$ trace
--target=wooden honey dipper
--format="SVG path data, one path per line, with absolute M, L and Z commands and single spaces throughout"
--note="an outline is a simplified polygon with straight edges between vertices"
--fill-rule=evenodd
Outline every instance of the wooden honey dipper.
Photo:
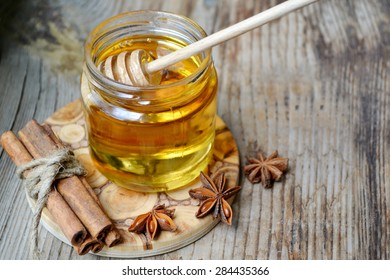
M 130 53 L 126 51 L 120 53 L 114 56 L 110 56 L 104 61 L 100 63 L 98 67 L 100 71 L 108 77 L 112 79 L 128 85 L 141 86 L 158 85 L 161 80 L 161 71 L 167 67 L 190 57 L 200 52 L 243 34 L 298 9 L 317 1 L 319 0 L 288 0 L 284 2 L 249 18 L 208 36 L 185 47 L 175 51 L 169 54 L 154 60 L 145 50 L 139 49 L 135 50 Z

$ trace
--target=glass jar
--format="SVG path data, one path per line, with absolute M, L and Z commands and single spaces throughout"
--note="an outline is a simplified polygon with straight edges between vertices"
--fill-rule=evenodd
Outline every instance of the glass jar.
M 159 85 L 140 87 L 124 84 L 104 76 L 97 66 L 109 56 L 117 54 L 125 50 L 130 52 L 136 49 L 146 50 L 153 58 L 157 58 L 194 42 L 206 36 L 202 28 L 193 21 L 185 17 L 170 13 L 155 11 L 137 11 L 118 15 L 103 22 L 91 32 L 85 44 L 85 61 L 81 81 L 81 89 L 85 112 L 91 156 L 98 170 L 117 185 L 133 190 L 143 192 L 169 191 L 191 183 L 206 169 L 212 154 L 215 133 L 217 77 L 212 61 L 210 49 L 162 70 L 163 79 Z

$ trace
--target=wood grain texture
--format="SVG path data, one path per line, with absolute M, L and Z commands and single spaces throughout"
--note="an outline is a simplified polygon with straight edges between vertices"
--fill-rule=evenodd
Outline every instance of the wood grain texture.
M 242 188 L 233 205 L 235 218 L 231 227 L 220 224 L 200 240 L 182 249 L 149 259 L 390 259 L 390 3 L 386 0 L 371 1 L 359 0 L 321 0 L 319 2 L 217 47 L 213 51 L 214 60 L 219 76 L 219 89 L 218 112 L 231 130 L 238 144 L 242 162 L 258 148 L 268 154 L 277 149 L 281 156 L 290 158 L 290 168 L 285 178 L 270 190 L 250 184 L 243 176 L 240 181 Z M 85 1 L 45 0 L 38 3 L 27 1 L 3 1 L 1 5 L 0 80 L 0 132 L 9 129 L 17 131 L 33 117 L 41 122 L 65 105 L 80 96 L 79 81 L 82 62 L 82 45 L 89 31 L 102 20 L 121 12 L 139 9 L 166 10 L 191 17 L 210 33 L 221 29 L 281 2 L 276 0 L 250 0 L 246 1 L 202 0 Z M 16 178 L 14 165 L 4 152 L 0 149 L 0 259 L 28 259 L 28 233 L 32 215 L 23 193 L 20 180 Z M 42 228 L 40 238 L 42 257 L 48 259 L 102 259 L 93 255 L 78 256 L 69 245 L 64 244 Z

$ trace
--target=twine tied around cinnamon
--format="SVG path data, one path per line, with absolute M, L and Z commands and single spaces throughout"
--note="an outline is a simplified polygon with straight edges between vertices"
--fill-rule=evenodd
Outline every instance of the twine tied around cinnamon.
M 84 176 L 86 173 L 85 169 L 77 159 L 71 150 L 67 148 L 63 148 L 54 152 L 50 156 L 43 158 L 35 159 L 28 163 L 18 167 L 16 171 L 19 177 L 24 180 L 23 182 L 23 186 L 31 198 L 36 199 L 36 203 L 33 212 L 33 219 L 31 227 L 31 241 L 30 252 L 34 258 L 39 258 L 38 241 L 38 228 L 43 209 L 46 205 L 49 194 L 52 189 L 56 180 L 70 177 L 75 175 L 80 176 Z M 22 174 L 29 169 L 29 172 L 26 177 Z

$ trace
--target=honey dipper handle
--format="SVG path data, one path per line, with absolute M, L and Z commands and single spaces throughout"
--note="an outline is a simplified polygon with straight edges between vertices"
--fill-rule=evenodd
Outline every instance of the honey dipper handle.
M 144 66 L 144 70 L 148 73 L 152 73 L 163 69 L 169 66 L 192 56 L 200 52 L 238 36 L 278 18 L 287 14 L 295 10 L 310 4 L 318 0 L 288 0 L 247 19 L 233 25 L 210 35 L 200 40 L 185 47 L 153 61 L 145 65 Z

